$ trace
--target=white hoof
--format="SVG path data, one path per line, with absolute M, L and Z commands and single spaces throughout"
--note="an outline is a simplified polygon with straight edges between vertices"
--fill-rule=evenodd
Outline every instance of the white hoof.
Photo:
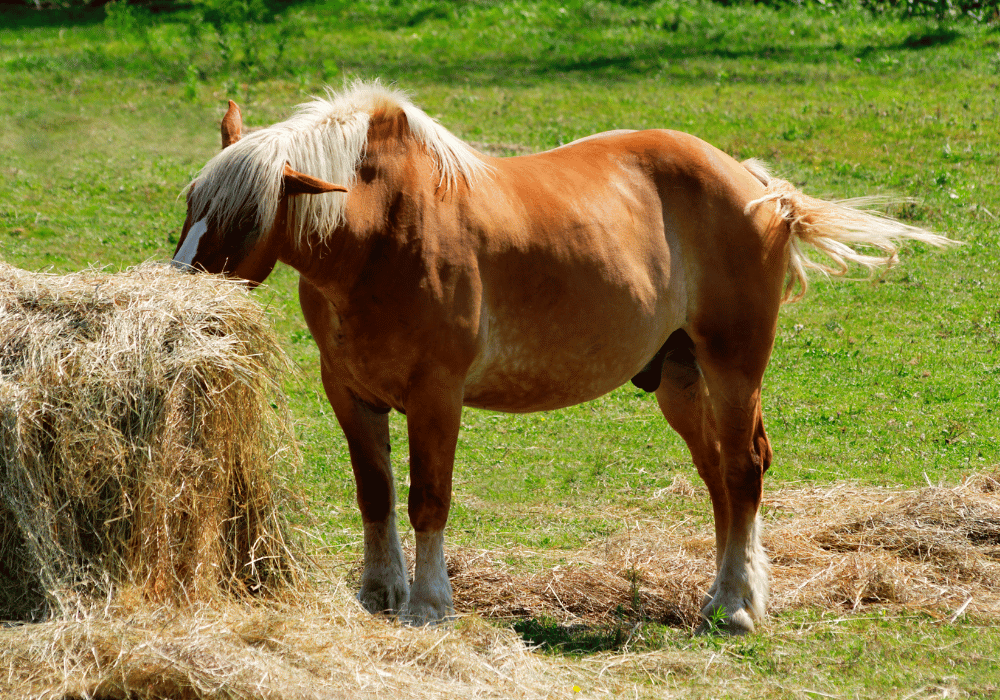
M 393 580 L 387 580 L 375 577 L 368 579 L 363 578 L 360 590 L 357 597 L 362 606 L 370 613 L 375 614 L 382 613 L 392 615 L 399 613 L 404 609 L 409 597 L 409 589 L 405 577 L 401 576 Z
M 765 620 L 768 595 L 769 562 L 759 540 L 760 526 L 759 518 L 754 518 L 740 538 L 731 533 L 716 577 L 703 604 L 701 615 L 705 622 L 696 630 L 700 634 L 718 632 L 735 635 L 753 633 L 756 623 Z
M 710 604 L 700 612 L 704 620 L 696 631 L 696 635 L 715 634 L 723 634 L 737 636 L 753 633 L 755 628 L 753 619 L 746 609 L 742 608 L 731 611 L 723 606 L 714 606 Z
M 400 545 L 393 514 L 386 522 L 365 524 L 365 566 L 357 599 L 367 611 L 373 614 L 385 613 L 391 615 L 400 612 L 407 602 L 409 595 L 405 558 Z
M 415 601 L 411 598 L 400 615 L 400 620 L 406 624 L 413 626 L 437 625 L 454 618 L 454 611 L 450 598 L 446 603 L 442 602 L 431 603 Z
M 416 545 L 416 558 L 415 575 L 407 605 L 401 616 L 402 620 L 409 624 L 419 626 L 439 623 L 454 616 L 452 597 L 452 589 L 448 576 L 443 551 L 443 531 L 415 533 Z

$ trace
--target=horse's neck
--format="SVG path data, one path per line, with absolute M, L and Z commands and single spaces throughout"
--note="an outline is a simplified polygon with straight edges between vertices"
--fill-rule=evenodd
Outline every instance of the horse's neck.
M 369 133 L 369 141 L 347 200 L 344 224 L 332 232 L 311 231 L 286 262 L 316 284 L 321 276 L 327 283 L 350 287 L 374 254 L 391 256 L 393 252 L 421 242 L 410 240 L 423 234 L 418 223 L 437 214 L 428 207 L 446 207 L 466 188 L 458 187 L 446 192 L 442 202 L 439 195 L 446 186 L 431 154 L 406 131 L 400 134 L 398 125 L 386 125 L 385 120 L 375 123 Z

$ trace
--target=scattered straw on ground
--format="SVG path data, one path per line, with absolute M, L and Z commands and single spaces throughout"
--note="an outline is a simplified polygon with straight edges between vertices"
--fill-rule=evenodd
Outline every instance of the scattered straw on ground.
M 472 618 L 441 628 L 409 629 L 369 615 L 354 602 L 352 594 L 330 582 L 325 596 L 306 594 L 258 604 L 222 604 L 185 609 L 95 611 L 78 619 L 38 623 L 0 632 L 0 658 L 7 673 L 0 673 L 0 695 L 6 698 L 100 698 L 107 700 L 142 698 L 282 699 L 367 698 L 542 698 L 548 696 L 559 670 L 533 655 L 514 632 Z
M 778 493 L 770 500 L 775 513 L 768 540 L 775 576 L 773 608 L 778 610 L 802 606 L 854 610 L 873 605 L 895 609 L 920 610 L 935 616 L 953 616 L 957 611 L 992 619 L 1000 618 L 1000 473 L 973 475 L 955 487 L 928 487 L 914 491 L 867 489 L 845 483 L 808 491 Z
M 0 696 L 16 698 L 267 698 L 296 700 L 318 698 L 519 698 L 574 697 L 573 685 L 584 684 L 593 696 L 633 696 L 638 676 L 669 684 L 671 674 L 696 675 L 706 662 L 694 652 L 678 651 L 603 654 L 575 663 L 531 652 L 509 628 L 488 623 L 481 618 L 552 618 L 574 625 L 619 625 L 624 617 L 693 626 L 698 602 L 711 580 L 713 540 L 710 530 L 687 523 L 654 525 L 641 523 L 578 552 L 516 552 L 517 568 L 505 564 L 513 553 L 452 548 L 449 563 L 458 607 L 479 612 L 435 629 L 409 629 L 363 612 L 343 578 L 322 581 L 258 603 L 231 601 L 182 610 L 115 604 L 67 619 L 0 629 Z M 1000 617 L 1000 474 L 979 474 L 956 486 L 894 491 L 839 484 L 824 488 L 778 491 L 768 496 L 766 545 L 773 559 L 772 612 L 798 608 L 827 609 L 841 615 L 871 611 L 874 607 L 925 612 L 946 624 L 963 614 L 993 621 Z M 688 491 L 677 490 L 672 497 L 689 498 Z
M 1000 473 L 974 475 L 955 487 L 929 487 L 914 491 L 874 489 L 843 483 L 824 488 L 779 491 L 765 496 L 767 514 L 763 543 L 772 560 L 771 612 L 806 607 L 854 611 L 875 606 L 901 610 L 919 610 L 942 618 L 959 612 L 994 619 L 1000 618 Z M 648 619 L 672 625 L 695 626 L 700 603 L 714 576 L 714 536 L 710 530 L 685 524 L 639 522 L 622 533 L 574 554 L 557 553 L 567 563 L 553 567 L 544 563 L 551 553 L 519 552 L 519 570 L 537 568 L 537 574 L 513 573 L 508 563 L 512 553 L 454 549 L 448 561 L 460 609 L 501 618 L 548 617 L 567 624 L 609 625 L 623 619 Z M 691 492 L 675 489 L 682 498 Z

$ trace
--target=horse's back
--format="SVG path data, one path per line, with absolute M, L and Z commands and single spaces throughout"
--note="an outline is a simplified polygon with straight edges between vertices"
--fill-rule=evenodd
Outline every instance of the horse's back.
M 746 204 L 763 195 L 764 185 L 754 172 L 718 148 L 693 135 L 669 129 L 650 129 L 640 131 L 620 130 L 598 133 L 545 152 L 490 161 L 510 199 L 538 210 L 546 207 L 576 213 L 586 206 L 592 209 L 586 214 L 600 213 L 606 208 L 632 204 L 630 215 L 662 208 L 667 217 L 697 217 L 700 225 L 704 223 L 703 215 L 712 216 L 712 209 L 738 210 L 741 214 Z M 545 221 L 546 217 L 536 215 L 536 220 Z

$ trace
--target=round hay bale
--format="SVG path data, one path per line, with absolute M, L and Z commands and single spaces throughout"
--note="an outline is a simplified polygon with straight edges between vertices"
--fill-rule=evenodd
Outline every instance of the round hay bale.
M 34 619 L 128 589 L 157 601 L 191 602 L 224 593 L 253 592 L 298 574 L 278 508 L 281 497 L 277 474 L 298 459 L 279 381 L 289 364 L 263 311 L 242 285 L 207 275 L 188 275 L 163 265 L 147 264 L 115 275 L 93 270 L 67 275 L 31 273 L 0 264 L 0 618 Z

